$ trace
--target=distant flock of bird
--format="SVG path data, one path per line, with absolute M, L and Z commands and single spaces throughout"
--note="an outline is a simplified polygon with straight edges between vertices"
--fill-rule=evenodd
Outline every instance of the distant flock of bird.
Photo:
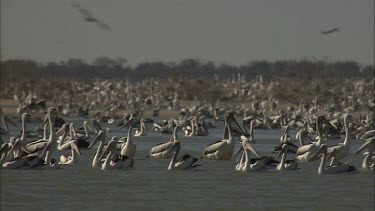
M 77 163 L 82 149 L 90 150 L 98 144 L 91 166 L 102 170 L 117 169 L 129 169 L 136 166 L 135 157 L 137 143 L 133 141 L 133 136 L 147 136 L 147 124 L 152 124 L 152 129 L 164 134 L 171 134 L 169 141 L 158 144 L 151 148 L 146 158 L 151 159 L 171 159 L 167 169 L 172 170 L 182 170 L 199 166 L 198 159 L 188 154 L 178 157 L 182 148 L 177 135 L 182 132 L 186 137 L 203 136 L 209 136 L 209 128 L 215 127 L 223 121 L 224 127 L 222 139 L 208 145 L 204 148 L 200 159 L 221 160 L 236 159 L 235 170 L 245 172 L 274 170 L 299 170 L 298 163 L 319 160 L 318 174 L 339 173 L 356 171 L 356 168 L 347 162 L 343 162 L 350 154 L 351 143 L 353 139 L 362 139 L 366 141 L 352 156 L 365 152 L 361 168 L 365 170 L 374 169 L 375 157 L 374 148 L 375 142 L 374 117 L 369 112 L 365 119 L 356 119 L 349 114 L 343 113 L 335 119 L 329 119 L 325 116 L 303 110 L 295 111 L 291 114 L 281 112 L 276 116 L 268 117 L 263 114 L 244 112 L 241 127 L 235 117 L 238 113 L 235 109 L 229 110 L 217 108 L 212 110 L 212 115 L 206 111 L 198 111 L 194 108 L 182 109 L 178 118 L 172 118 L 158 122 L 150 118 L 144 118 L 136 112 L 128 114 L 118 118 L 104 118 L 99 114 L 83 122 L 83 128 L 76 129 L 74 123 L 67 123 L 63 117 L 69 117 L 69 112 L 53 107 L 49 107 L 43 119 L 39 119 L 26 112 L 21 114 L 22 131 L 20 135 L 10 137 L 9 141 L 3 142 L 3 135 L 9 135 L 10 131 L 8 124 L 17 125 L 10 117 L 1 113 L 1 167 L 9 169 L 56 169 L 64 165 L 73 165 Z M 277 127 L 286 129 L 280 138 L 280 144 L 274 148 L 274 152 L 267 156 L 261 156 L 256 149 L 256 139 L 254 133 L 254 128 L 275 128 Z M 121 137 L 114 136 L 106 138 L 111 132 L 110 128 L 101 127 L 102 120 L 115 124 L 121 128 L 127 128 L 127 136 Z M 27 123 L 32 121 L 40 121 L 42 126 L 34 130 L 27 127 Z M 331 146 L 324 142 L 330 139 L 339 139 L 344 136 L 342 143 Z M 294 144 L 289 132 L 291 128 L 298 129 L 296 137 L 298 145 Z M 63 151 L 62 155 L 58 159 L 54 155 L 56 150 Z M 235 141 L 240 141 L 241 146 L 235 150 Z M 287 156 L 292 156 L 293 159 L 287 160 Z M 211 121 L 206 121 L 208 115 Z
M 195 81 L 184 79 L 162 81 L 158 79 L 150 78 L 139 82 L 99 80 L 88 83 L 71 80 L 62 80 L 55 83 L 46 81 L 36 84 L 17 82 L 13 84 L 12 89 L 8 88 L 1 90 L 1 96 L 14 96 L 14 100 L 18 102 L 17 117 L 10 117 L 1 112 L 1 168 L 18 169 L 35 169 L 58 168 L 62 165 L 78 163 L 82 148 L 89 150 L 98 145 L 92 163 L 92 168 L 111 169 L 127 169 L 135 166 L 136 143 L 132 137 L 147 136 L 147 131 L 151 130 L 172 136 L 168 141 L 154 146 L 146 157 L 150 159 L 171 159 L 168 169 L 186 169 L 199 166 L 198 159 L 188 154 L 178 157 L 182 147 L 178 139 L 178 134 L 188 137 L 203 136 L 210 136 L 209 129 L 224 124 L 223 138 L 203 148 L 202 159 L 226 160 L 235 159 L 237 163 L 235 167 L 236 171 L 263 171 L 268 169 L 285 170 L 294 170 L 299 168 L 297 163 L 320 160 L 319 173 L 337 173 L 356 170 L 347 162 L 342 163 L 349 155 L 352 140 L 364 140 L 365 142 L 353 155 L 364 152 L 362 169 L 374 169 L 374 97 L 373 83 L 361 79 L 343 80 L 342 90 L 329 89 L 330 100 L 322 96 L 315 96 L 312 101 L 300 100 L 299 105 L 284 105 L 273 97 L 272 91 L 279 81 L 264 82 L 261 76 L 249 81 L 240 75 L 223 81 L 213 76 L 209 89 L 224 89 L 226 94 L 216 101 L 207 100 L 200 95 L 209 92 L 193 93 L 185 88 L 194 85 Z M 261 156 L 256 149 L 256 136 L 253 129 L 285 129 L 280 138 L 280 143 L 269 156 Z M 103 127 L 102 122 L 127 129 L 127 135 L 123 137 L 110 136 L 112 129 Z M 22 122 L 22 132 L 14 137 L 9 125 L 16 126 L 15 118 Z M 66 122 L 66 116 L 84 119 L 81 129 L 72 123 Z M 193 105 L 185 107 L 183 100 L 192 96 L 200 96 L 201 100 L 195 97 Z M 170 118 L 159 121 L 154 120 L 160 113 L 165 111 Z M 341 139 L 342 143 L 331 147 L 326 140 Z M 27 128 L 27 123 L 32 121 L 43 123 L 36 128 Z M 236 102 L 253 102 L 247 105 L 238 103 L 232 106 L 228 105 L 224 100 Z M 289 132 L 292 128 L 298 130 L 295 139 L 291 139 Z M 63 156 L 55 157 L 55 150 L 63 151 Z M 235 150 L 236 141 L 241 142 L 241 147 Z M 235 119 L 242 118 L 242 127 Z M 9 140 L 3 140 L 4 135 L 10 136 Z M 146 117 L 146 111 L 151 111 L 150 117 Z M 45 114 L 44 118 L 39 118 L 41 112 Z M 93 116 L 89 114 L 100 109 Z

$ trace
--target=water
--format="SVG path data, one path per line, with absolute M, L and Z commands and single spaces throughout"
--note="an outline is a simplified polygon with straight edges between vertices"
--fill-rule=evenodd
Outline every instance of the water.
M 299 163 L 300 170 L 279 172 L 274 171 L 257 173 L 235 172 L 235 161 L 222 161 L 200 160 L 201 166 L 194 170 L 176 171 L 167 171 L 169 160 L 161 160 L 145 159 L 148 152 L 155 144 L 169 140 L 170 136 L 148 131 L 147 137 L 134 137 L 137 147 L 136 159 L 135 164 L 137 168 L 127 171 L 103 171 L 91 168 L 91 162 L 96 150 L 82 150 L 83 156 L 79 158 L 79 163 L 75 165 L 62 166 L 60 170 L 1 170 L 1 210 L 24 210 L 28 209 L 43 210 L 107 210 L 112 209 L 121 210 L 248 210 L 253 209 L 302 210 L 374 210 L 374 171 L 318 176 L 317 172 L 318 162 Z M 223 126 L 210 130 L 210 137 L 194 137 L 186 138 L 179 134 L 179 139 L 183 145 L 180 154 L 188 153 L 198 158 L 206 145 L 222 137 Z M 263 155 L 268 155 L 278 143 L 282 130 L 255 130 L 254 134 L 258 142 L 253 146 Z M 359 169 L 363 160 L 361 155 L 354 157 L 350 156 L 346 158 Z M 110 125 L 106 125 L 112 128 L 112 132 L 108 135 L 107 139 L 112 135 L 125 136 L 127 132 Z M 354 140 L 351 145 L 353 153 L 364 141 Z M 60 152 L 56 151 L 54 157 L 59 158 Z M 295 131 L 291 132 L 294 138 Z M 327 144 L 335 143 L 331 141 Z

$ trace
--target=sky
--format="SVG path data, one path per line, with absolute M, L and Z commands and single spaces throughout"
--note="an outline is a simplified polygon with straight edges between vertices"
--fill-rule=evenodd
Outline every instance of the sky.
M 250 1 L 232 0 L 105 0 L 77 0 L 73 1 L 55 0 L 1 0 L 1 59 L 32 59 L 40 62 L 59 61 L 71 58 L 79 58 L 89 62 L 98 57 L 104 56 L 112 58 L 126 58 L 129 64 L 151 61 L 177 62 L 187 58 L 193 58 L 223 64 L 241 65 L 256 60 L 266 60 L 273 61 L 280 60 L 321 59 L 331 61 L 355 60 L 363 64 L 374 64 L 374 0 L 368 0 L 282 0 Z M 98 19 L 110 26 L 110 30 L 105 30 L 93 22 L 86 22 L 77 8 L 73 7 L 72 3 L 78 4 L 90 11 Z M 332 29 L 337 27 L 339 31 L 329 34 L 321 34 L 321 31 Z

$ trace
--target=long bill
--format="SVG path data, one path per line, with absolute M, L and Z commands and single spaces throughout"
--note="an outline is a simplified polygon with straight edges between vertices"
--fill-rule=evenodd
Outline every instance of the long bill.
M 237 157 L 236 160 L 237 161 L 239 161 L 239 157 L 240 158 L 239 154 L 243 152 L 243 146 L 242 145 L 238 147 L 238 148 L 233 155 L 232 158 Z
M 245 149 L 246 149 L 250 150 L 253 154 L 259 158 L 261 158 L 261 157 L 255 149 L 255 148 L 252 147 L 251 144 L 247 142 L 245 145 Z
M 231 130 L 235 133 L 239 135 L 243 135 L 247 137 L 248 137 L 251 135 L 247 133 L 242 130 L 242 129 L 234 117 L 232 113 L 227 113 L 226 116 L 226 121 L 227 121 L 229 125 Z
M 282 154 L 286 153 L 288 149 L 287 144 L 283 144 L 282 147 L 282 148 L 275 159 L 278 160 L 281 156 Z
M 369 139 L 357 150 L 357 151 L 353 153 L 353 156 L 358 155 L 356 154 L 360 153 L 366 149 L 370 149 L 372 148 L 373 150 L 375 142 L 374 140 L 375 140 L 375 139 Z
M 77 145 L 75 141 L 74 140 L 71 144 L 71 148 L 76 152 L 77 152 L 77 154 L 81 156 L 82 154 Z
M 105 155 L 106 155 L 111 151 L 113 151 L 113 143 L 116 143 L 114 142 L 110 142 L 107 147 L 102 153 L 99 158 L 98 158 L 96 162 L 98 162 L 102 160 Z
M 125 123 L 121 126 L 120 125 L 120 129 L 121 129 L 125 127 L 129 127 L 134 125 L 136 121 L 136 118 L 133 117 L 131 118 Z
M 90 149 L 99 141 L 105 140 L 106 138 L 106 132 L 104 131 L 100 131 L 97 136 L 90 144 L 88 147 L 88 149 Z

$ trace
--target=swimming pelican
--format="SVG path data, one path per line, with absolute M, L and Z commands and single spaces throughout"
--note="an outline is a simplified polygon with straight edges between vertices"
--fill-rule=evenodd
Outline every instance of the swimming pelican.
M 21 140 L 21 145 L 22 143 L 21 149 L 25 151 L 25 149 L 28 143 L 27 142 L 27 138 L 26 134 L 27 134 L 26 122 L 31 119 L 31 115 L 28 113 L 23 113 L 21 116 L 22 133 L 20 138 Z
M 349 122 L 348 122 L 351 117 L 350 115 L 346 114 L 344 114 L 343 120 L 345 131 L 345 138 L 344 142 L 337 145 L 332 146 L 328 147 L 328 153 L 332 154 L 334 152 L 335 155 L 333 160 L 332 161 L 331 166 L 333 163 L 337 163 L 340 160 L 344 158 L 348 155 L 350 151 L 351 139 L 351 131 L 349 126 Z
M 70 142 L 71 148 L 71 155 L 67 156 L 68 155 L 61 155 L 60 158 L 59 164 L 66 164 L 64 165 L 76 163 L 78 162 L 77 158 L 77 154 L 80 155 L 82 155 L 78 147 L 78 142 L 75 140 L 74 140 Z
M 291 136 L 289 135 L 289 131 L 290 127 L 288 124 L 285 129 L 285 130 L 284 134 L 280 137 L 280 141 L 282 144 L 287 143 L 291 141 Z
M 277 154 L 276 160 L 278 160 L 281 155 L 281 160 L 277 167 L 275 168 L 278 170 L 296 170 L 298 166 L 297 161 L 295 159 L 291 160 L 286 160 L 286 159 L 288 148 L 287 144 L 283 144 L 282 148 L 278 155 Z
M 70 129 L 73 123 L 67 124 L 66 122 L 59 130 L 56 134 L 58 135 L 58 150 L 64 150 L 71 149 L 71 143 L 69 142 L 72 142 L 71 137 L 74 137 L 73 132 L 74 131 Z M 70 135 L 69 137 L 67 136 L 68 132 L 69 130 Z M 62 136 L 61 134 L 62 132 Z
M 322 116 L 318 116 L 316 122 L 316 128 L 318 141 L 317 142 L 313 142 L 310 144 L 309 144 L 299 147 L 297 151 L 297 155 L 296 159 L 303 162 L 315 160 L 318 158 L 310 156 L 315 153 L 319 148 L 322 143 L 322 131 L 321 124 L 322 122 L 325 118 Z
M 120 155 L 125 156 L 127 156 L 133 159 L 135 155 L 136 151 L 136 144 L 133 142 L 132 137 L 132 128 L 135 123 L 135 118 L 131 117 L 128 122 L 119 128 L 122 128 L 126 126 L 128 126 L 128 130 L 127 139 L 126 141 L 121 148 L 121 150 Z M 117 147 L 117 141 L 116 143 L 116 149 Z
M 188 137 L 195 136 L 208 136 L 209 134 L 207 126 L 204 120 L 202 124 L 198 123 L 198 116 L 195 116 L 190 119 L 190 126 L 188 125 L 186 125 L 185 136 L 190 136 Z M 185 121 L 185 125 L 187 123 L 188 119 Z
M 2 164 L 3 169 L 4 168 L 13 169 L 56 169 L 60 167 L 57 164 L 53 158 L 52 160 L 47 163 L 45 163 L 45 159 L 44 158 L 48 152 L 49 151 L 51 150 L 51 143 L 49 140 L 47 144 L 46 144 L 44 149 L 36 153 L 30 154 L 23 156 L 15 157 L 12 159 Z M 9 152 L 10 155 L 14 149 L 20 151 L 22 146 L 22 141 L 21 139 L 17 139 Z
M 138 137 L 139 136 L 145 136 L 146 134 L 146 127 L 143 119 L 140 119 L 140 126 L 139 126 L 140 128 L 136 130 L 134 136 Z
M 297 132 L 296 137 L 297 141 L 298 140 L 300 144 L 300 146 L 305 146 L 303 145 L 309 144 L 314 141 L 312 139 L 310 136 L 310 134 L 307 128 L 308 124 L 307 120 L 306 122 L 305 120 L 304 124 L 301 129 Z M 308 142 L 310 143 L 306 143 L 306 140 L 310 141 Z
M 243 121 L 243 125 L 245 132 L 250 134 L 249 138 L 249 142 L 252 143 L 256 143 L 256 140 L 254 136 L 254 126 L 255 122 L 252 118 L 250 121 L 250 123 L 248 123 L 249 121 L 244 119 Z
M 245 137 L 246 135 L 242 130 L 235 119 L 232 112 L 226 112 L 224 120 L 225 124 L 225 128 L 223 138 L 222 140 L 209 144 L 204 150 L 203 154 L 201 158 L 211 159 L 218 160 L 228 160 L 232 157 L 234 150 L 234 139 L 233 132 L 235 132 L 241 135 L 241 139 Z
M 248 141 L 244 140 L 243 139 L 242 144 L 243 150 L 240 162 L 236 165 L 236 170 L 239 171 L 246 172 L 259 171 L 264 170 L 266 166 L 270 164 L 270 158 L 268 157 L 261 157 L 258 153 L 251 145 Z M 256 157 L 256 159 L 250 159 L 249 153 L 252 152 Z
M 173 145 L 172 150 L 174 150 L 173 155 L 169 164 L 168 169 L 169 170 L 180 170 L 187 169 L 191 167 L 195 167 L 199 165 L 194 164 L 199 160 L 196 158 L 195 158 L 188 154 L 186 154 L 177 159 L 181 147 L 181 143 L 179 142 L 173 142 Z
M 288 152 L 295 153 L 297 152 L 298 148 L 295 144 L 291 142 L 291 136 L 289 135 L 289 131 L 290 127 L 288 124 L 285 129 L 285 130 L 284 134 L 280 137 L 280 144 L 274 148 L 274 150 L 275 152 L 281 150 L 283 145 L 286 144 L 287 144 L 287 146 Z
M 117 156 L 117 143 L 118 139 L 115 135 L 109 143 L 108 141 L 108 146 L 106 149 L 99 158 L 99 162 L 106 154 L 106 157 L 103 163 L 101 168 L 102 170 L 117 169 L 126 169 L 130 167 L 133 167 L 134 159 L 133 159 L 126 155 L 123 155 Z
M 50 135 L 48 140 L 39 140 L 34 142 L 30 142 L 26 145 L 25 149 L 28 154 L 32 154 L 40 151 L 46 148 L 48 146 L 47 145 L 52 149 L 48 150 L 47 150 L 45 158 L 45 163 L 49 163 L 52 154 L 56 148 L 57 142 L 57 137 L 53 120 L 54 116 L 60 114 L 54 107 L 50 107 L 47 114 L 48 116 L 48 120 Z
M 11 147 L 8 143 L 4 143 L 1 145 L 0 154 L 0 165 L 1 167 L 3 163 L 6 159 L 11 148 Z
M 357 170 L 355 168 L 355 167 L 347 163 L 343 164 L 339 163 L 334 165 L 331 165 L 327 167 L 325 167 L 326 160 L 330 158 L 330 156 L 327 157 L 328 151 L 327 153 L 328 149 L 327 145 L 323 144 L 322 144 L 315 153 L 310 156 L 313 157 L 317 157 L 322 154 L 320 164 L 318 168 L 318 173 L 319 175 L 324 174 L 331 174 L 349 172 Z
M 71 140 L 77 140 L 78 146 L 80 148 L 86 148 L 90 145 L 90 141 L 89 143 L 88 140 L 90 137 L 89 129 L 93 131 L 95 130 L 91 128 L 91 127 L 87 121 L 84 121 L 83 124 L 84 129 L 85 133 L 83 133 L 77 132 L 73 124 L 72 123 L 70 128 L 73 132 L 73 137 L 71 137 Z
M 368 152 L 365 153 L 365 157 L 362 163 L 362 169 L 366 169 L 364 170 L 370 169 L 374 169 L 375 164 L 375 160 L 374 158 L 375 154 L 374 153 L 375 139 L 373 138 L 369 139 L 352 155 L 354 156 L 363 151 L 366 149 L 368 149 Z
M 89 149 L 91 149 L 94 144 L 98 142 L 99 142 L 99 147 L 98 145 L 97 151 L 93 159 L 92 163 L 92 167 L 95 168 L 97 167 L 97 163 L 100 161 L 99 158 L 101 153 L 102 153 L 104 146 L 104 144 L 106 137 L 107 132 L 103 131 L 99 131 L 99 132 L 97 136 L 94 140 L 90 145 L 88 148 Z
M 176 126 L 174 129 L 174 130 L 173 134 L 168 142 L 166 142 L 160 143 L 156 145 L 151 149 L 147 158 L 169 159 L 173 156 L 173 152 L 172 148 L 175 144 L 173 143 L 178 142 L 178 134 L 177 136 L 178 131 L 180 128 L 180 126 Z
M 99 132 L 99 131 L 103 131 L 110 132 L 110 128 L 103 128 L 97 120 L 96 118 L 91 118 L 90 121 L 90 126 L 94 131 L 97 135 Z

